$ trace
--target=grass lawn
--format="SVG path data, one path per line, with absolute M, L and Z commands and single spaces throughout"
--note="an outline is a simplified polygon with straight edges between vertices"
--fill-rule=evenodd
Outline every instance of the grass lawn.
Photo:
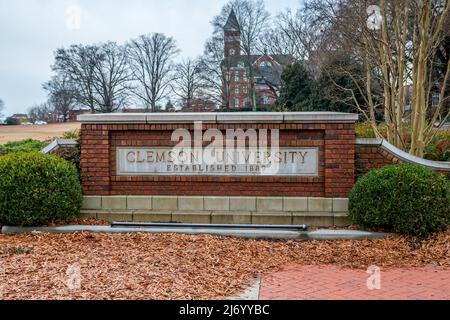
M 61 136 L 65 132 L 70 131 L 81 128 L 81 124 L 76 122 L 70 123 L 62 123 L 43 125 L 23 126 L 19 125 L 15 126 L 0 126 L 0 144 L 4 144 L 11 141 L 18 141 L 26 139 L 33 139 L 43 141 L 49 140 L 55 137 Z

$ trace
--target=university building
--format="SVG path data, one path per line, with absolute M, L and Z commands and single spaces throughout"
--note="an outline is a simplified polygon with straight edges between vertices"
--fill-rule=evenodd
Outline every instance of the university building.
M 290 55 L 285 55 L 253 54 L 249 56 L 241 52 L 241 32 L 237 18 L 234 11 L 232 10 L 224 27 L 224 59 L 222 63 L 223 81 L 223 99 L 222 103 L 223 107 L 231 109 L 240 109 L 250 107 L 252 102 L 250 79 L 250 67 L 253 72 L 253 82 L 255 90 L 257 106 L 260 108 L 268 108 L 275 103 L 277 97 L 281 86 L 281 76 L 285 66 L 293 62 L 293 57 Z

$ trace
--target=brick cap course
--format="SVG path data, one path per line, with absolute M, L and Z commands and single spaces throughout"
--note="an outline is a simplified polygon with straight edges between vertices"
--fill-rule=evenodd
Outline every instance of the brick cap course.
M 166 124 L 175 123 L 191 123 L 196 121 L 200 121 L 208 123 L 355 123 L 358 119 L 358 115 L 351 113 L 327 112 L 234 112 L 232 113 L 130 113 L 96 114 L 84 114 L 77 117 L 78 121 L 84 123 L 110 124 L 115 123 L 147 123 L 151 124 L 156 123 Z

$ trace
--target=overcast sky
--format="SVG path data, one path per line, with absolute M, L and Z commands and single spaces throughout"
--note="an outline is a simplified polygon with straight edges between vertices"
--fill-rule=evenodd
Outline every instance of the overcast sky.
M 122 43 L 141 34 L 159 32 L 175 38 L 180 49 L 182 57 L 196 57 L 202 53 L 204 42 L 212 33 L 210 22 L 220 11 L 227 0 L 59 0 L 0 0 L 0 98 L 6 103 L 6 115 L 25 111 L 34 104 L 44 102 L 46 97 L 41 85 L 51 77 L 50 66 L 53 62 L 54 49 L 76 43 L 92 43 L 110 40 Z M 286 8 L 296 9 L 299 5 L 300 0 L 265 0 L 266 7 L 273 16 Z

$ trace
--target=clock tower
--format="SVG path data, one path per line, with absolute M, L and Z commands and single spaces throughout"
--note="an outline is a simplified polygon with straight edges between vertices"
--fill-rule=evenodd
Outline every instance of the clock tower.
M 239 24 L 237 18 L 233 9 L 232 9 L 229 16 L 227 21 L 224 27 L 224 57 L 226 58 L 234 56 L 239 56 L 241 51 L 240 44 L 240 36 L 241 34 Z

